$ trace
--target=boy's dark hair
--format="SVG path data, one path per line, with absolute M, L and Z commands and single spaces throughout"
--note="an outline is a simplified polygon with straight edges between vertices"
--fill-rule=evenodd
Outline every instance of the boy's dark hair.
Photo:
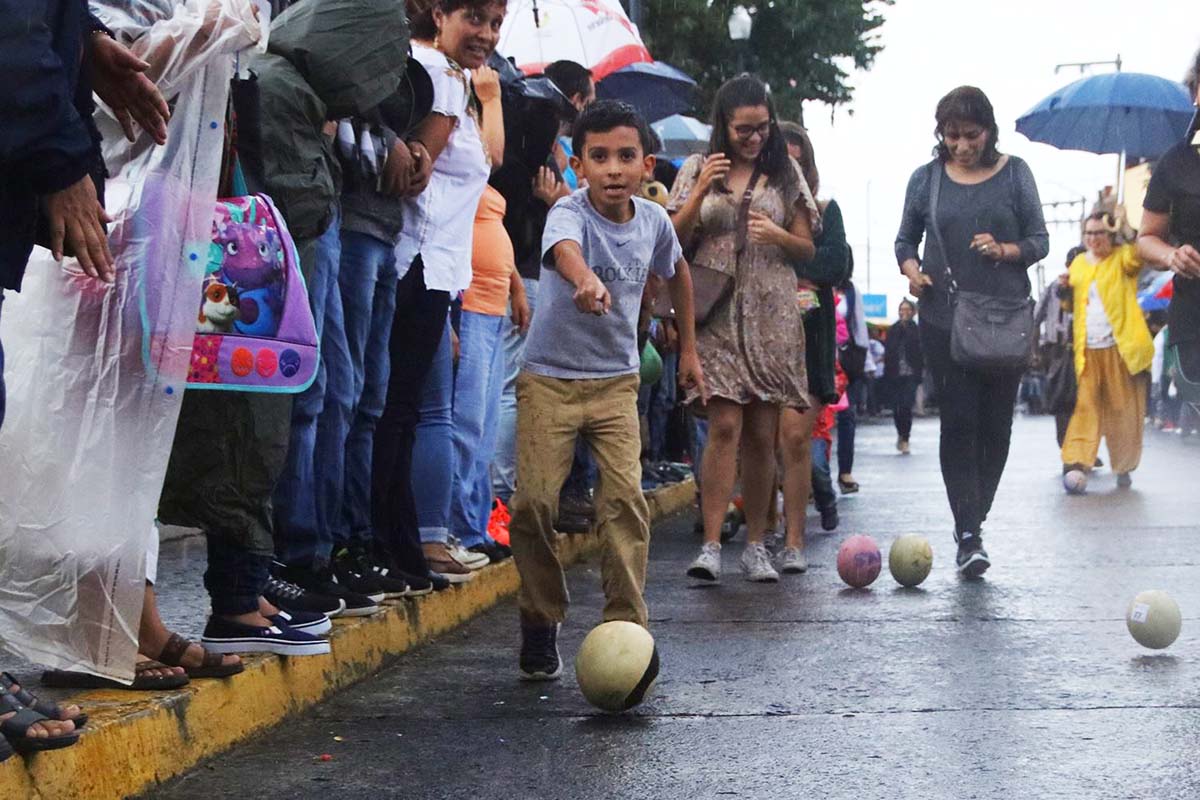
M 999 129 L 996 122 L 992 105 L 983 91 L 973 86 L 960 86 L 943 97 L 937 105 L 935 113 L 936 126 L 935 132 L 938 142 L 933 152 L 943 163 L 950 160 L 950 152 L 943 140 L 945 129 L 952 122 L 977 124 L 985 129 L 987 137 L 987 143 L 980 160 L 986 166 L 993 166 L 999 161 L 1000 155 L 997 146 Z
M 574 126 L 572 138 L 572 147 L 576 156 L 583 160 L 587 133 L 605 133 L 619 127 L 632 127 L 638 132 L 643 156 L 655 153 L 653 133 L 644 119 L 635 108 L 627 103 L 616 100 L 601 100 L 592 104 L 581 113 Z
M 744 74 L 725 82 L 716 93 L 712 115 L 712 132 L 710 142 L 710 153 L 724 152 L 728 157 L 732 152 L 732 144 L 728 130 L 729 125 L 734 113 L 738 108 L 763 106 L 768 110 L 770 131 L 757 160 L 759 167 L 770 183 L 780 187 L 790 187 L 798 183 L 793 162 L 788 154 L 786 141 L 780 129 L 777 114 L 767 85 L 761 79 L 749 74 Z
M 1066 258 L 1066 267 L 1069 268 L 1073 261 L 1082 253 L 1086 252 L 1086 248 L 1082 245 L 1076 245 L 1069 249 Z
M 406 8 L 408 13 L 411 33 L 412 38 L 429 41 L 434 39 L 437 35 L 437 29 L 433 17 L 433 13 L 436 8 L 447 15 L 463 8 L 482 9 L 494 4 L 505 6 L 507 0 L 406 0 Z
M 585 67 L 575 62 L 568 60 L 558 60 L 545 67 L 543 74 L 550 79 L 561 92 L 570 99 L 576 95 L 587 97 L 592 80 L 592 72 Z

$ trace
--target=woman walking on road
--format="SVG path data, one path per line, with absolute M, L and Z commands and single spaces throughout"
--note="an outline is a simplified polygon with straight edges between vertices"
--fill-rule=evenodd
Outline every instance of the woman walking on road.
M 909 443 L 913 420 L 913 408 L 916 398 L 916 393 L 922 379 L 924 364 L 918 329 L 915 319 L 917 309 L 914 303 L 906 298 L 900 302 L 898 312 L 899 318 L 888 333 L 884 359 L 884 375 L 892 394 L 894 423 L 897 433 L 897 450 L 904 455 L 910 454 Z
M 836 402 L 839 395 L 835 380 L 836 330 L 833 287 L 845 280 L 849 270 L 849 251 L 840 207 L 836 200 L 818 201 L 823 226 L 815 241 L 816 254 L 811 261 L 795 264 L 799 300 L 804 310 L 804 343 L 810 408 L 806 410 L 786 407 L 781 410 L 779 440 L 783 473 L 781 477 L 786 523 L 784 543 L 776 565 L 785 573 L 805 572 L 808 566 L 804 551 L 808 507 L 813 488 L 813 446 L 825 447 L 825 442 L 813 442 L 814 425 L 827 404 Z M 819 194 L 819 175 L 810 138 L 804 128 L 795 123 L 785 122 L 780 125 L 790 154 L 796 160 L 813 195 Z M 836 500 L 819 502 L 823 526 L 827 531 L 836 527 Z
M 960 86 L 941 99 L 937 105 L 935 159 L 917 169 L 910 178 L 895 249 L 900 269 L 909 280 L 911 293 L 919 298 L 920 334 L 923 355 L 932 372 L 939 403 L 941 423 L 940 462 L 954 520 L 958 570 L 967 577 L 978 578 L 991 566 L 982 541 L 982 524 L 988 515 L 1008 456 L 1013 413 L 1021 375 L 1020 369 L 982 369 L 958 364 L 951 355 L 951 329 L 958 291 L 1011 300 L 1029 298 L 1031 288 L 1026 269 L 1048 253 L 1048 237 L 1033 172 L 1021 159 L 997 151 L 998 128 L 991 103 L 981 89 Z M 917 247 L 927 234 L 923 262 Z
M 1062 449 L 1063 472 L 1089 472 L 1098 452 L 1102 435 L 1108 443 L 1111 465 L 1120 488 L 1131 487 L 1130 475 L 1141 459 L 1143 424 L 1148 393 L 1146 383 L 1154 354 L 1153 341 L 1137 300 L 1137 278 L 1143 264 L 1133 244 L 1116 244 L 1116 235 L 1107 228 L 1108 215 L 1096 212 L 1086 220 L 1084 235 L 1088 252 L 1078 255 L 1059 280 L 1061 294 L 1070 296 L 1074 310 L 1073 333 L 1077 398 Z
M 706 406 L 710 429 L 702 467 L 704 478 L 701 500 L 705 541 L 700 555 L 687 571 L 693 577 L 716 581 L 720 574 L 720 530 L 737 476 L 737 454 L 740 445 L 748 539 L 740 564 L 750 581 L 775 581 L 779 579 L 763 541 L 774 487 L 777 424 L 781 408 L 808 409 L 803 319 L 797 300 L 794 261 L 809 261 L 814 254 L 813 234 L 820 226 L 819 212 L 797 164 L 789 157 L 765 83 L 745 74 L 724 84 L 716 95 L 710 155 L 689 157 L 676 179 L 669 208 L 678 236 L 698 270 L 713 270 L 732 278 L 730 292 L 698 326 L 698 349 L 711 394 Z M 698 399 L 694 391 L 685 400 L 690 403 Z

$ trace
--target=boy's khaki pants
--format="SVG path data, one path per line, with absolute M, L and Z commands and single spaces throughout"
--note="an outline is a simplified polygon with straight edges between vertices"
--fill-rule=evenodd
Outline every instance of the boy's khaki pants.
M 598 468 L 599 481 L 596 493 L 596 526 L 602 542 L 602 580 L 606 601 L 604 621 L 621 620 L 647 625 L 647 610 L 643 597 L 650 535 L 649 509 L 641 490 L 640 436 L 636 403 L 639 381 L 637 374 L 597 380 L 569 380 L 546 377 L 524 371 L 518 377 L 516 392 L 518 407 L 517 438 L 517 487 L 511 503 L 510 541 L 521 580 L 519 606 L 523 622 L 536 625 L 560 623 L 565 617 L 569 601 L 564 571 L 553 547 L 560 489 L 569 472 L 577 436 L 582 435 L 590 446 Z
M 1133 376 L 1129 372 L 1116 347 L 1087 350 L 1084 370 L 1078 381 L 1077 400 L 1066 434 L 1062 450 L 1063 464 L 1079 464 L 1090 470 L 1095 461 L 1102 437 L 1107 441 L 1111 468 L 1116 474 L 1133 472 L 1139 464 L 1142 451 L 1143 429 L 1147 395 L 1145 382 L 1149 373 Z

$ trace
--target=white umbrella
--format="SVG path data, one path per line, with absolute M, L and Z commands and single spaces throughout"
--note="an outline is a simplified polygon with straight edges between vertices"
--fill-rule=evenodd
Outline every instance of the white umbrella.
M 625 14 L 618 0 L 513 0 L 508 6 L 497 49 L 500 54 L 513 60 L 527 74 L 539 74 L 546 65 L 558 60 L 570 60 L 587 67 L 597 81 L 630 64 L 653 60 L 641 39 L 637 29 Z

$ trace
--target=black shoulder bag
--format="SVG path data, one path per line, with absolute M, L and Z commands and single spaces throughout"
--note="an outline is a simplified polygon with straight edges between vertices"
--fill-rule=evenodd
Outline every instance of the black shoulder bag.
M 942 170 L 940 162 L 936 161 L 931 165 L 930 186 L 930 230 L 942 252 L 949 281 L 948 293 L 953 311 L 951 334 L 951 357 L 956 364 L 965 368 L 984 371 L 1024 371 L 1031 361 L 1034 339 L 1034 304 L 1031 298 L 1014 298 L 989 295 L 977 292 L 959 290 L 938 225 L 937 216 Z

